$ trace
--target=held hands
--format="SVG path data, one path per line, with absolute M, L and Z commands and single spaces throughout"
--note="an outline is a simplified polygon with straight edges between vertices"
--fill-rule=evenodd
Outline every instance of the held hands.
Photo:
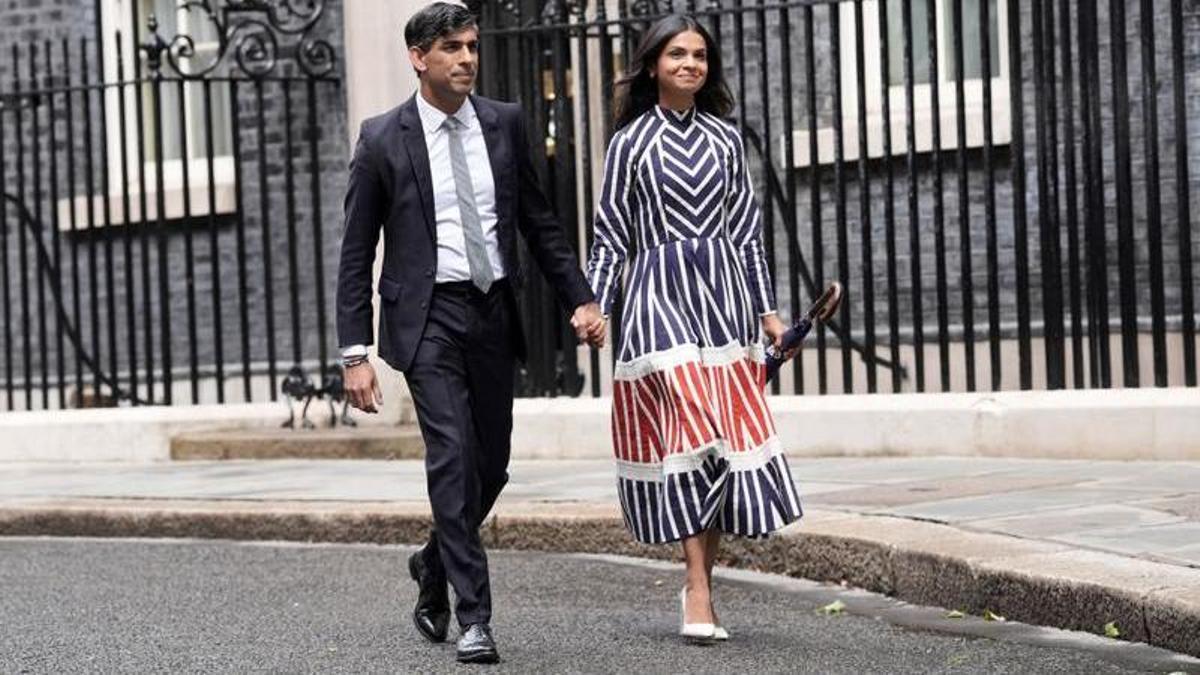
M 347 399 L 351 406 L 366 413 L 376 413 L 383 402 L 381 389 L 372 365 L 367 360 L 344 369 L 344 383 Z
M 781 348 L 783 334 L 787 331 L 787 326 L 781 321 L 776 313 L 772 313 L 761 317 L 763 331 L 777 349 Z M 799 348 L 795 348 L 784 353 L 785 359 L 791 359 L 798 352 Z
M 606 320 L 602 315 L 598 304 L 594 301 L 580 305 L 576 308 L 570 321 L 579 340 L 597 348 L 603 347 L 606 335 Z

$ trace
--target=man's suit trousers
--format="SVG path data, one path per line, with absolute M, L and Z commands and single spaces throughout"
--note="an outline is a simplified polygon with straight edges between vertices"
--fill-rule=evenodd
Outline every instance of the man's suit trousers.
M 425 444 L 427 484 L 434 520 L 438 553 L 457 598 L 456 615 L 461 625 L 490 621 L 491 602 L 487 560 L 478 529 L 507 481 L 512 421 L 514 357 L 512 295 L 506 281 L 500 280 L 485 295 L 468 282 L 436 284 L 425 329 L 407 377 Z

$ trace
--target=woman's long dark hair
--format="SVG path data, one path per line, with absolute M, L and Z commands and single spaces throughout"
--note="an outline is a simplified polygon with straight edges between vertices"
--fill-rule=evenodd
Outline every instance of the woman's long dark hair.
M 629 62 L 628 70 L 616 83 L 615 130 L 622 129 L 659 102 L 658 84 L 650 75 L 665 47 L 677 35 L 689 31 L 702 35 L 706 45 L 708 69 L 705 83 L 695 96 L 695 105 L 700 111 L 726 118 L 734 108 L 733 97 L 724 79 L 720 49 L 708 31 L 692 17 L 685 15 L 671 15 L 656 22 L 647 30 Z

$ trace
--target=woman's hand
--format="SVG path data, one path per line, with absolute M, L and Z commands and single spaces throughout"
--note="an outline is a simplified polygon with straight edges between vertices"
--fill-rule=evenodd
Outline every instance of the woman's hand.
M 577 307 L 572 316 L 570 322 L 579 340 L 597 348 L 603 347 L 606 333 L 606 320 L 600 311 L 599 305 L 595 302 L 589 302 Z
M 782 337 L 787 330 L 787 326 L 781 321 L 776 313 L 771 313 L 762 317 L 762 328 L 765 335 L 770 339 L 772 343 L 777 349 L 781 349 Z M 799 348 L 794 348 L 784 354 L 785 359 L 790 359 L 797 353 Z

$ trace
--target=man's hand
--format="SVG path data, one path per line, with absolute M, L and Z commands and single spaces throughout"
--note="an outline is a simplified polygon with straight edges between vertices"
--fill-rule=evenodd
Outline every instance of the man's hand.
M 606 322 L 600 311 L 599 304 L 594 301 L 578 306 L 575 310 L 571 319 L 571 324 L 575 331 L 578 339 L 598 348 L 603 347 L 606 334 Z
M 775 347 L 780 350 L 782 343 L 782 338 L 788 327 L 780 320 L 777 314 L 773 313 L 762 317 L 762 326 L 764 333 L 768 336 Z M 796 348 L 789 351 L 784 354 L 785 359 L 790 359 L 795 356 L 799 348 Z
M 345 388 L 348 402 L 353 407 L 367 413 L 377 413 L 377 407 L 382 405 L 383 399 L 381 390 L 372 365 L 367 360 L 344 370 Z

